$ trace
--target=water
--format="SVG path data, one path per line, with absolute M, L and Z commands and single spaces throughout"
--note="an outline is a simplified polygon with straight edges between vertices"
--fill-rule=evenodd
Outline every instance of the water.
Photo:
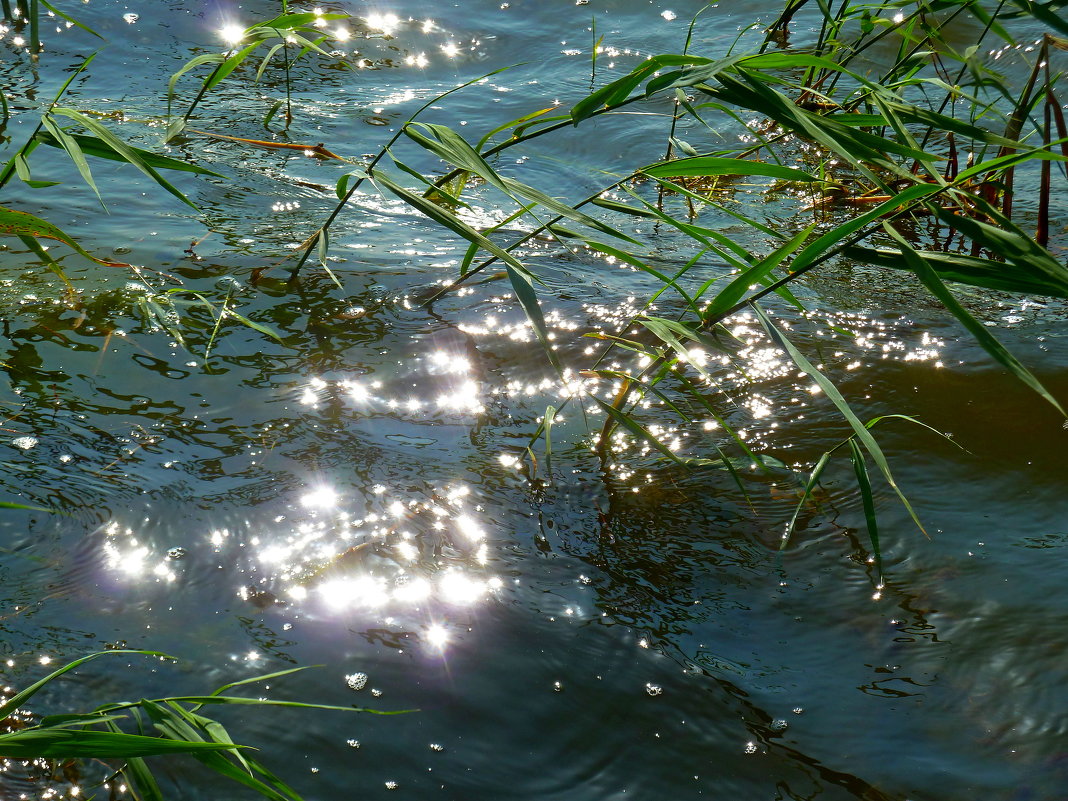
M 295 666 L 321 666 L 269 683 L 268 697 L 416 712 L 395 716 L 260 710 L 224 715 L 233 732 L 308 798 L 626 799 L 631 798 L 1051 799 L 1061 797 L 1068 773 L 1060 644 L 1068 610 L 1055 564 L 1066 542 L 1061 422 L 1041 401 L 993 366 L 936 305 L 907 284 L 864 267 L 827 269 L 798 291 L 817 312 L 808 322 L 770 304 L 794 341 L 818 358 L 865 418 L 899 411 L 953 436 L 951 441 L 897 419 L 875 430 L 931 538 L 921 535 L 885 484 L 876 486 L 885 565 L 882 586 L 871 560 L 861 502 L 848 464 L 832 468 L 785 552 L 777 547 L 798 496 L 781 476 L 746 478 L 747 501 L 726 471 L 677 469 L 633 442 L 606 476 L 582 437 L 602 419 L 565 407 L 554 431 L 553 461 L 532 474 L 520 461 L 532 429 L 561 392 L 502 283 L 489 281 L 423 310 L 414 299 L 455 273 L 465 248 L 397 202 L 363 191 L 333 230 L 331 267 L 344 289 L 309 264 L 298 287 L 286 288 L 284 259 L 329 211 L 342 165 L 190 134 L 171 149 L 229 177 L 174 179 L 202 211 L 186 208 L 128 169 L 93 163 L 109 216 L 64 162 L 34 158 L 35 177 L 67 182 L 69 189 L 5 189 L 5 201 L 59 222 L 95 253 L 150 267 L 144 277 L 61 258 L 84 299 L 78 310 L 58 302 L 63 289 L 12 239 L 3 258 L 3 499 L 62 509 L 63 516 L 7 510 L 3 518 L 3 680 L 23 687 L 52 665 L 104 647 L 156 648 L 182 657 L 177 666 L 128 657 L 97 662 L 38 699 L 39 710 L 84 709 L 112 699 L 203 692 L 229 681 Z M 650 53 L 677 51 L 699 3 L 468 3 L 458 6 L 348 7 L 356 15 L 396 13 L 392 36 L 352 40 L 370 67 L 347 73 L 309 57 L 296 71 L 292 140 L 353 157 L 372 152 L 424 100 L 478 75 L 523 62 L 441 102 L 432 117 L 470 135 L 590 90 L 591 17 L 604 40 L 597 81 L 626 70 Z M 79 7 L 79 17 L 111 41 L 67 99 L 144 148 L 158 148 L 167 76 L 194 53 L 218 50 L 220 26 L 271 16 L 275 4 L 95 3 Z M 771 350 L 753 319 L 737 319 L 737 366 L 709 362 L 732 396 L 728 417 L 753 443 L 786 462 L 809 463 L 848 433 L 832 407 Z M 586 366 L 587 332 L 622 319 L 653 284 L 643 276 L 542 243 L 524 254 L 547 286 L 540 290 L 564 360 Z M 598 123 L 590 136 L 542 141 L 498 166 L 557 194 L 581 198 L 610 172 L 662 157 L 666 107 L 649 107 L 620 127 Z M 963 291 L 965 299 L 1060 398 L 1066 397 L 1063 308 Z M 283 89 L 274 67 L 259 88 L 234 80 L 204 101 L 193 128 L 249 138 L 269 138 L 259 122 Z M 2 43 L 7 92 L 41 102 L 97 42 L 80 30 L 48 31 L 38 84 L 24 54 Z M 189 349 L 140 311 L 149 290 L 174 287 L 157 270 L 279 332 L 281 343 L 227 320 L 204 358 L 215 321 L 192 295 L 172 310 Z M 773 4 L 710 10 L 694 46 L 721 53 L 755 14 L 772 14 Z M 711 419 L 685 427 L 654 407 L 650 420 L 694 452 L 721 439 Z M 183 762 L 159 762 L 185 798 L 217 798 L 217 781 Z M 676 239 L 662 231 L 656 242 L 665 266 L 689 258 Z M 20 144 L 35 113 L 14 117 L 5 134 Z M 501 219 L 489 196 L 471 214 Z M 11 778 L 4 792 L 44 792 Z M 782 209 L 750 207 L 774 225 Z

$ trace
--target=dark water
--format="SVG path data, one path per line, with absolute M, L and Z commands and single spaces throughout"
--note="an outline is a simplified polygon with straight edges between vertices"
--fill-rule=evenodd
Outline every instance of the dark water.
M 269 684 L 268 697 L 419 712 L 396 716 L 261 710 L 224 716 L 236 736 L 309 798 L 586 799 L 1054 799 L 1068 796 L 1068 720 L 1062 649 L 1068 609 L 1060 568 L 1068 541 L 1063 450 L 1068 434 L 1044 403 L 1005 375 L 918 289 L 864 267 L 839 266 L 812 278 L 799 294 L 817 312 L 809 322 L 778 309 L 795 342 L 816 356 L 862 416 L 910 414 L 953 440 L 897 419 L 875 429 L 930 538 L 918 531 L 885 483 L 877 486 L 885 577 L 879 585 L 851 467 L 832 467 L 786 551 L 777 548 L 798 496 L 783 476 L 746 475 L 746 498 L 725 471 L 677 469 L 633 446 L 605 476 L 584 437 L 602 421 L 568 405 L 536 474 L 516 463 L 547 404 L 561 405 L 561 391 L 503 284 L 488 282 L 425 310 L 409 297 L 454 274 L 465 248 L 407 208 L 367 190 L 333 228 L 331 267 L 344 289 L 310 264 L 298 286 L 286 287 L 284 260 L 330 210 L 342 165 L 190 135 L 170 148 L 229 177 L 174 179 L 202 211 L 186 208 L 126 167 L 93 164 L 109 216 L 66 163 L 34 156 L 35 176 L 67 184 L 43 191 L 8 186 L 4 202 L 59 222 L 94 252 L 148 267 L 142 278 L 63 254 L 61 261 L 83 298 L 77 310 L 61 302 L 63 289 L 16 240 L 4 240 L 2 313 L 3 499 L 57 508 L 64 514 L 3 512 L 1 644 L 5 681 L 21 687 L 52 665 L 104 647 L 152 648 L 180 656 L 178 665 L 120 658 L 95 663 L 39 699 L 41 711 L 84 708 L 116 698 L 204 692 L 228 681 L 297 666 L 320 666 Z M 502 122 L 590 91 L 591 18 L 604 39 L 597 82 L 628 70 L 649 54 L 679 50 L 697 3 L 519 2 L 346 7 L 352 14 L 398 14 L 393 37 L 349 41 L 374 67 L 351 73 L 310 57 L 295 68 L 293 140 L 353 157 L 377 151 L 398 123 L 434 94 L 501 67 L 522 63 L 440 103 L 428 117 L 475 137 Z M 218 51 L 220 25 L 270 17 L 276 4 L 93 2 L 76 11 L 110 42 L 66 99 L 142 147 L 159 148 L 167 76 L 195 53 Z M 735 321 L 745 375 L 713 361 L 729 398 L 723 411 L 758 449 L 803 466 L 848 434 L 833 408 L 772 351 L 752 318 Z M 577 370 L 590 364 L 584 333 L 623 316 L 652 286 L 637 274 L 543 244 L 526 252 L 565 361 Z M 529 148 L 497 165 L 555 194 L 578 198 L 605 181 L 595 170 L 622 171 L 663 155 L 667 105 Z M 1063 308 L 964 291 L 962 297 L 1061 398 L 1066 397 Z M 3 38 L 0 69 L 13 108 L 44 103 L 97 42 L 80 30 L 48 31 L 38 67 Z M 259 122 L 283 89 L 276 69 L 261 84 L 232 80 L 203 102 L 193 127 L 248 138 L 269 138 Z M 140 310 L 146 298 L 174 286 L 156 270 L 276 331 L 282 343 L 229 320 L 212 337 L 213 317 L 196 302 L 175 308 L 186 348 Z M 693 46 L 719 54 L 771 3 L 709 9 Z M 181 798 L 241 797 L 181 760 L 158 764 Z M 701 422 L 674 431 L 686 453 L 702 453 L 726 438 Z M 683 244 L 664 232 L 649 235 L 666 265 L 685 262 Z M 17 112 L 3 135 L 17 148 L 38 117 Z M 671 413 L 653 407 L 646 421 L 671 433 Z M 471 213 L 503 216 L 488 196 Z M 45 790 L 10 780 L 4 794 Z M 781 223 L 775 205 L 747 210 Z

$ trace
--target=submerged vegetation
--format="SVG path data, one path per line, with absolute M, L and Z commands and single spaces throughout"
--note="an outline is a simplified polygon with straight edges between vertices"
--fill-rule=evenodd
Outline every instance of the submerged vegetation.
M 587 421 L 584 444 L 609 482 L 623 479 L 622 455 L 650 455 L 690 470 L 723 469 L 746 499 L 751 474 L 785 481 L 797 503 L 792 519 L 780 521 L 783 549 L 832 459 L 846 459 L 854 472 L 879 582 L 881 550 L 873 482 L 885 482 L 924 531 L 876 435 L 886 424 L 925 424 L 901 413 L 862 417 L 802 344 L 780 308 L 808 311 L 795 289 L 819 269 L 845 264 L 898 271 L 952 314 L 988 354 L 1064 416 L 1063 404 L 959 299 L 957 286 L 1068 299 L 1067 235 L 1060 217 L 1068 168 L 1068 132 L 1059 85 L 1068 32 L 1061 2 L 946 0 L 865 3 L 788 0 L 775 21 L 743 30 L 728 53 L 701 51 L 699 13 L 677 53 L 654 55 L 606 83 L 594 42 L 590 91 L 467 136 L 433 118 L 454 92 L 478 93 L 483 75 L 420 104 L 373 153 L 352 159 L 353 142 L 294 143 L 288 136 L 303 63 L 318 58 L 352 71 L 367 65 L 331 49 L 339 40 L 383 35 L 383 22 L 281 4 L 279 16 L 226 32 L 227 50 L 197 55 L 172 74 L 154 127 L 160 131 L 158 150 L 132 147 L 92 112 L 66 97 L 72 85 L 92 74 L 93 54 L 83 60 L 49 101 L 24 111 L 27 99 L 1 95 L 0 134 L 17 114 L 35 116 L 32 133 L 10 143 L 0 179 L 0 235 L 19 239 L 65 286 L 64 302 L 75 308 L 87 302 L 45 242 L 57 242 L 104 268 L 131 269 L 147 290 L 135 302 L 143 318 L 192 351 L 186 326 L 199 326 L 205 370 L 225 322 L 239 324 L 282 343 L 273 328 L 242 313 L 233 286 L 212 294 L 167 284 L 174 277 L 98 255 L 75 236 L 2 194 L 14 181 L 46 192 L 53 182 L 35 177 L 38 163 L 63 152 L 103 206 L 91 166 L 95 159 L 123 162 L 154 181 L 162 200 L 197 207 L 165 174 L 225 180 L 216 170 L 162 152 L 197 137 L 220 138 L 239 147 L 295 150 L 339 167 L 333 212 L 309 223 L 302 242 L 289 253 L 263 253 L 276 263 L 251 270 L 248 282 L 265 285 L 287 275 L 281 295 L 321 269 L 343 290 L 330 233 L 380 196 L 392 197 L 468 244 L 457 273 L 420 298 L 428 308 L 476 281 L 504 279 L 566 396 L 546 409 L 522 452 L 532 477 L 551 470 L 555 428 L 566 413 Z M 46 718 L 32 728 L 0 736 L 0 755 L 125 758 L 128 779 L 146 799 L 161 795 L 140 757 L 169 751 L 189 751 L 208 766 L 273 798 L 291 798 L 293 792 L 232 744 L 222 727 L 198 712 L 205 703 L 252 703 L 222 694 L 103 705 L 91 714 Z M 757 327 L 845 421 L 841 441 L 809 464 L 793 464 L 752 442 L 730 422 L 731 401 L 709 364 L 732 364 L 741 345 L 735 323 L 742 318 Z M 543 310 L 536 247 L 577 262 L 626 266 L 657 285 L 625 319 L 585 334 L 593 355 L 555 339 Z M 530 178 L 500 155 L 546 138 L 595 137 L 617 125 L 625 129 L 637 108 L 662 118 L 662 159 L 635 163 L 627 153 L 581 197 L 559 197 L 550 178 Z M 226 104 L 212 101 L 222 85 L 253 86 L 274 73 L 285 93 L 266 102 L 259 138 L 231 136 Z M 46 0 L 5 3 L 6 24 L 22 32 L 27 63 L 38 58 L 40 19 L 49 14 L 82 25 Z M 699 417 L 716 421 L 695 433 L 698 446 L 683 448 L 645 415 L 650 403 L 676 416 L 679 430 L 693 430 Z M 150 746 L 118 729 L 117 712 L 143 713 L 166 736 Z M 1021 86 L 1000 73 L 989 52 L 1010 52 L 1030 65 Z M 964 18 L 978 25 L 979 37 L 961 46 L 949 33 Z M 666 259 L 656 243 L 663 229 L 687 243 Z M 750 208 L 772 203 L 792 226 L 772 225 Z M 802 11 L 823 20 L 813 37 L 795 30 Z M 7 701 L 0 717 L 11 715 L 40 684 Z M 495 220 L 474 213 L 487 197 L 499 207 Z M 1037 40 L 1019 41 L 1018 29 L 1044 28 Z

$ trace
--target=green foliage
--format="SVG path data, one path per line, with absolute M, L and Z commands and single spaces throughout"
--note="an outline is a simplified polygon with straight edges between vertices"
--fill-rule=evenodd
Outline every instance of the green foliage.
M 224 685 L 209 695 L 182 696 L 103 704 L 91 712 L 47 716 L 0 736 L 0 757 L 23 760 L 36 759 L 88 759 L 112 761 L 142 799 L 162 799 L 162 793 L 143 757 L 188 754 L 214 773 L 243 785 L 274 801 L 301 801 L 298 794 L 247 753 L 247 747 L 235 743 L 223 725 L 199 712 L 206 705 L 244 705 L 311 709 L 349 712 L 374 710 L 244 697 L 224 694 L 239 686 L 271 680 L 302 670 L 298 668 L 259 676 Z M 163 653 L 143 650 L 114 650 L 90 654 L 67 664 L 27 687 L 0 705 L 0 722 L 24 709 L 36 694 L 70 671 L 100 657 L 135 654 L 160 659 L 172 659 Z M 133 716 L 139 722 L 143 713 L 150 721 L 157 734 L 127 733 L 119 725 Z
M 635 268 L 659 283 L 636 318 L 599 336 L 607 348 L 587 372 L 617 381 L 616 394 L 585 405 L 605 415 L 593 450 L 608 465 L 613 432 L 619 429 L 670 461 L 695 469 L 713 462 L 729 467 L 740 487 L 745 480 L 732 466 L 740 458 L 770 473 L 779 469 L 770 454 L 755 453 L 725 422 L 730 408 L 713 398 L 714 375 L 687 355 L 691 342 L 723 354 L 724 323 L 743 310 L 754 312 L 783 353 L 821 388 L 852 432 L 839 448 L 849 451 L 873 549 L 879 552 L 875 497 L 868 462 L 920 525 L 873 434 L 832 382 L 760 307 L 770 294 L 800 308 L 792 286 L 819 268 L 846 259 L 908 273 L 959 320 L 992 357 L 1063 414 L 1065 407 L 956 300 L 948 284 L 961 283 L 992 290 L 1068 297 L 1068 267 L 1049 250 L 1056 171 L 1068 178 L 1068 134 L 1050 54 L 1067 48 L 1061 3 L 1014 0 L 991 9 L 974 0 L 915 4 L 896 0 L 836 4 L 789 0 L 768 31 L 744 30 L 727 53 L 694 53 L 698 20 L 691 25 L 682 53 L 658 54 L 558 109 L 534 108 L 471 138 L 423 115 L 456 91 L 476 91 L 482 75 L 427 101 L 365 162 L 336 179 L 336 208 L 310 233 L 290 273 L 294 280 L 312 255 L 341 287 L 328 266 L 332 225 L 350 209 L 357 190 L 368 182 L 467 244 L 456 279 L 431 297 L 430 304 L 499 262 L 545 358 L 563 376 L 566 370 L 541 308 L 538 270 L 520 254 L 533 238 L 549 238 L 571 255 L 599 254 Z M 665 114 L 665 157 L 651 163 L 632 162 L 581 198 L 562 197 L 551 182 L 539 187 L 495 156 L 544 136 L 583 137 L 592 125 L 627 127 L 636 108 Z M 341 14 L 287 13 L 248 26 L 230 50 L 196 55 L 175 72 L 167 85 L 168 115 L 184 78 L 197 72 L 200 86 L 181 114 L 171 118 L 167 138 L 174 138 L 223 81 L 256 82 L 281 59 L 285 75 L 287 121 L 294 63 L 306 56 L 328 56 L 317 22 L 347 18 Z M 126 161 L 184 204 L 193 202 L 161 175 L 164 170 L 208 174 L 203 168 L 129 146 L 85 112 L 58 103 L 72 80 L 93 61 L 90 56 L 59 91 L 31 135 L 0 172 L 0 187 L 15 177 L 38 188 L 29 157 L 41 143 L 65 152 L 86 184 L 99 196 L 90 158 Z M 728 439 L 713 445 L 717 458 L 680 455 L 642 418 L 641 400 L 651 396 L 689 425 L 696 409 L 719 420 Z M 227 317 L 276 340 L 274 332 L 236 312 L 228 295 L 219 305 L 198 293 L 177 290 L 145 298 L 142 312 L 184 344 L 174 312 L 183 304 L 206 305 L 213 316 L 206 357 Z M 1011 85 L 976 55 L 990 38 L 1015 46 L 1011 31 L 1019 17 L 1048 30 L 1028 57 L 1032 68 L 1023 88 Z M 0 214 L 0 233 L 20 237 L 52 270 L 63 271 L 37 241 L 51 238 L 104 265 L 54 224 L 6 207 Z M 730 201 L 739 195 L 756 202 L 795 200 L 794 212 L 785 225 L 769 225 Z M 460 213 L 475 192 L 491 194 L 505 208 L 504 221 L 478 228 Z M 657 227 L 673 229 L 689 249 L 679 269 L 664 269 L 653 234 Z M 1028 172 L 1041 174 L 1037 212 L 1025 216 L 1013 207 L 1014 181 Z M 790 29 L 803 6 L 816 22 L 813 40 L 801 51 L 787 46 Z M 983 36 L 961 52 L 947 32 L 957 17 L 979 20 Z M 807 476 L 793 476 L 803 503 L 809 501 L 827 464 L 826 455 Z M 599 362 L 617 348 L 632 353 L 643 366 L 609 372 Z M 865 52 L 876 45 L 894 54 L 880 71 L 860 66 Z M 566 405 L 587 400 L 577 396 L 548 411 L 534 439 L 548 436 Z M 709 210 L 731 216 L 742 232 L 701 221 Z M 505 242 L 506 222 L 523 224 L 522 235 Z M 263 121 L 267 126 L 284 106 L 276 99 Z M 437 173 L 415 168 L 429 158 L 442 165 Z M 651 313 L 653 301 L 675 313 Z M 596 30 L 591 65 L 597 80 Z

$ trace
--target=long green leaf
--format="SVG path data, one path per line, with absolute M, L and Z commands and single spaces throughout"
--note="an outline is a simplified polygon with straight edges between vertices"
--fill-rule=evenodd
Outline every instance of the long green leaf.
M 804 488 L 803 493 L 784 532 L 780 542 L 779 551 L 783 550 L 787 547 L 794 530 L 801 511 L 809 499 L 829 461 L 832 452 L 828 451 L 822 454 L 810 474 Z
M 988 353 L 1017 377 L 1021 381 L 1031 388 L 1054 407 L 1063 416 L 1068 416 L 1064 408 L 1029 370 L 1011 354 L 991 332 L 988 327 L 979 322 L 960 304 L 926 261 L 922 259 L 901 235 L 889 225 L 884 225 L 884 229 L 897 242 L 906 263 L 917 275 L 928 289 L 962 324 Z
M 0 736 L 0 756 L 17 759 L 54 758 L 118 758 L 151 756 L 175 753 L 189 753 L 224 750 L 226 746 L 213 743 L 197 742 L 182 742 L 166 739 L 108 732 L 57 729 L 27 729 Z
M 852 436 L 849 440 L 851 454 L 851 458 L 861 496 L 867 529 L 874 556 L 878 580 L 881 585 L 882 579 L 882 558 L 879 537 L 877 517 L 875 509 L 874 496 L 868 475 L 863 452 Z
M 156 169 L 164 169 L 225 178 L 222 174 L 187 161 L 178 160 L 142 149 L 130 146 L 131 150 L 146 164 Z M 81 134 L 73 134 L 67 133 L 67 137 L 75 142 L 85 155 L 126 163 L 126 159 L 95 137 Z M 37 133 L 34 138 L 37 142 L 53 147 L 61 147 L 61 145 L 51 133 L 43 131 Z
M 1014 269 L 1007 269 L 1004 262 L 955 253 L 924 250 L 915 250 L 916 255 L 927 263 L 943 280 L 1002 291 L 1068 298 L 1068 280 L 1057 280 L 1038 270 L 1030 262 L 1013 264 Z M 843 255 L 857 261 L 902 270 L 912 271 L 899 250 L 853 246 L 844 250 Z
M 18 709 L 30 698 L 50 682 L 69 671 L 97 658 L 102 656 L 135 654 L 170 659 L 175 658 L 157 651 L 118 649 L 93 653 L 69 663 L 46 676 L 13 696 L 0 706 L 0 720 L 5 719 Z
M 103 207 L 104 203 L 93 177 L 84 153 L 76 139 L 58 126 L 50 114 L 46 113 L 41 118 L 41 123 L 72 160 L 86 184 L 93 190 Z
M 31 214 L 24 212 L 0 206 L 0 236 L 26 236 L 38 239 L 50 239 L 62 242 L 84 257 L 104 266 L 113 266 L 128 267 L 129 264 L 97 258 L 81 247 L 76 241 L 57 226 Z
M 686 462 L 678 456 L 627 413 L 604 401 L 596 396 L 589 396 L 617 423 L 639 438 L 645 441 L 657 450 L 679 465 L 685 466 Z M 606 444 L 602 443 L 602 447 Z
M 813 182 L 820 179 L 802 170 L 738 158 L 725 158 L 709 156 L 698 156 L 655 163 L 642 168 L 641 172 L 653 177 L 669 178 L 686 176 L 703 177 L 734 175 L 766 176 L 790 181 Z
M 749 287 L 765 279 L 769 273 L 781 264 L 783 260 L 797 249 L 808 237 L 817 223 L 814 223 L 801 231 L 766 257 L 736 277 L 716 295 L 701 316 L 706 320 L 718 320 L 721 315 L 740 301 Z
M 927 533 L 907 498 L 898 486 L 890 470 L 889 465 L 880 447 L 866 426 L 859 420 L 835 385 L 820 372 L 785 336 L 771 321 L 759 306 L 754 303 L 750 305 L 771 338 L 782 346 L 797 367 L 810 376 L 832 402 L 846 420 L 875 462 L 886 481 L 892 487 L 915 524 L 926 537 Z
M 374 173 L 373 179 L 405 202 L 468 241 L 477 244 L 503 261 L 514 291 L 548 359 L 558 372 L 562 370 L 549 337 L 546 324 L 533 288 L 533 276 L 514 256 L 462 221 L 452 213 L 429 200 L 398 185 L 380 173 Z
M 66 116 L 74 120 L 93 133 L 109 147 L 125 160 L 151 179 L 168 192 L 192 208 L 197 209 L 196 205 L 158 173 L 155 169 L 142 159 L 135 149 L 118 138 L 105 127 L 95 120 L 73 109 L 61 107 L 54 107 L 52 113 Z

